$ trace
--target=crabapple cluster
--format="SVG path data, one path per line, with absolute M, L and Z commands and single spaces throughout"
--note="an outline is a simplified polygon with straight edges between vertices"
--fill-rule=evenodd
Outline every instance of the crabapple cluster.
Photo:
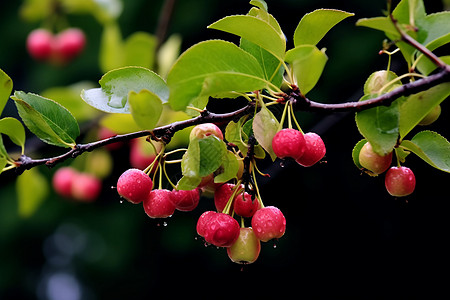
M 400 166 L 391 166 L 392 162 L 393 153 L 392 151 L 383 156 L 376 153 L 369 142 L 366 142 L 361 149 L 359 153 L 359 162 L 366 173 L 372 176 L 378 176 L 378 175 L 386 172 L 385 177 L 385 187 L 389 194 L 396 197 L 401 197 L 409 195 L 414 191 L 416 182 L 414 173 L 408 167 Z
M 298 130 L 290 128 L 285 128 L 276 133 L 272 140 L 272 148 L 276 156 L 281 159 L 290 158 L 294 159 L 299 164 L 305 167 L 309 167 L 314 165 L 324 157 L 326 153 L 326 148 L 324 142 L 318 134 L 311 132 L 304 134 Z
M 52 182 L 53 187 L 56 193 L 66 198 L 71 198 L 79 201 L 86 202 L 91 202 L 98 198 L 102 188 L 102 184 L 101 180 L 91 174 L 80 172 L 75 169 L 71 167 L 62 167 L 56 171 L 53 177 Z
M 55 35 L 51 32 L 42 28 L 31 31 L 27 38 L 26 44 L 29 54 L 35 59 L 41 61 L 47 61 L 57 65 L 63 65 L 71 61 L 83 51 L 86 43 L 86 38 L 84 32 L 77 28 L 69 28 L 62 31 Z

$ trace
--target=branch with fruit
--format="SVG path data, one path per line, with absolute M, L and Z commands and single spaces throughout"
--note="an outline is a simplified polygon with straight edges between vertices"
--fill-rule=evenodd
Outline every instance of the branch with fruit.
M 201 197 L 213 196 L 215 209 L 204 212 L 197 222 L 197 232 L 207 243 L 226 248 L 232 262 L 253 263 L 260 253 L 260 242 L 283 237 L 286 229 L 286 220 L 282 212 L 273 205 L 265 206 L 258 186 L 257 175 L 267 176 L 258 169 L 258 159 L 291 160 L 304 167 L 312 167 L 324 158 L 326 151 L 325 142 L 314 132 L 303 132 L 297 111 L 316 111 L 332 113 L 338 111 L 355 112 L 356 124 L 363 138 L 354 148 L 352 154 L 355 165 L 369 175 L 377 176 L 386 172 L 385 185 L 389 194 L 402 198 L 412 193 L 416 184 L 414 174 L 404 163 L 412 152 L 433 167 L 450 173 L 450 164 L 446 158 L 450 152 L 450 143 L 435 131 L 421 131 L 411 138 L 407 135 L 420 124 L 428 124 L 439 117 L 440 105 L 450 94 L 450 69 L 448 56 L 438 57 L 432 51 L 448 42 L 436 24 L 450 24 L 448 14 L 440 14 L 428 19 L 421 1 L 402 0 L 388 16 L 359 20 L 357 24 L 385 32 L 391 43 L 385 43 L 380 53 L 388 56 L 387 68 L 373 73 L 364 83 L 364 94 L 359 101 L 342 103 L 318 103 L 307 98 L 307 94 L 316 86 L 328 59 L 324 49 L 319 49 L 317 45 L 328 31 L 353 14 L 339 10 L 319 9 L 305 15 L 298 24 L 293 36 L 294 48 L 287 50 L 285 36 L 274 16 L 269 13 L 265 1 L 255 0 L 248 14 L 228 16 L 208 26 L 241 37 L 239 46 L 222 40 L 203 41 L 189 48 L 176 60 L 166 78 L 143 66 L 120 66 L 108 71 L 99 81 L 100 87 L 81 90 L 81 97 L 88 104 L 107 114 L 100 122 L 116 129 L 130 122 L 139 130 L 112 133 L 108 136 L 92 142 L 77 143 L 80 131 L 77 121 L 67 109 L 50 99 L 34 94 L 17 91 L 11 97 L 25 126 L 41 140 L 51 145 L 68 149 L 65 153 L 49 158 L 34 159 L 25 154 L 25 128 L 19 120 L 7 117 L 0 120 L 0 131 L 21 148 L 21 155 L 15 159 L 10 156 L 0 140 L 0 167 L 3 171 L 13 169 L 20 173 L 40 165 L 51 167 L 70 158 L 121 142 L 142 139 L 153 149 L 154 158 L 146 164 L 126 170 L 118 179 L 116 188 L 119 196 L 133 204 L 142 203 L 145 213 L 152 218 L 167 218 L 177 211 L 190 211 L 196 208 Z M 66 167 L 55 171 L 53 183 L 56 191 L 63 196 L 91 202 L 99 194 L 99 184 Z M 220 114 L 209 111 L 206 106 L 212 97 L 224 102 L 239 98 L 247 102 L 236 110 Z M 6 103 L 12 92 L 12 80 L 1 71 L 0 105 Z M 400 52 L 407 65 L 408 72 L 399 76 L 390 69 L 392 56 Z M 188 147 L 170 149 L 176 134 L 186 133 Z M 180 164 L 181 179 L 167 173 L 167 165 Z M 184 114 L 181 120 L 170 119 L 181 110 Z M 41 59 L 44 53 L 55 53 L 45 50 L 35 51 Z M 47 34 L 43 39 L 52 40 Z

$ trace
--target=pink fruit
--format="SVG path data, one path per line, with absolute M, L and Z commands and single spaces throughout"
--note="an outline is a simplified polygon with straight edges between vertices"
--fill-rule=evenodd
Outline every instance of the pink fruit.
M 213 135 L 217 137 L 222 140 L 223 140 L 223 136 L 222 132 L 219 127 L 212 123 L 203 123 L 205 124 L 200 124 L 194 127 L 191 132 L 190 135 L 190 139 L 195 138 L 193 137 L 200 138 L 204 138 Z
M 153 183 L 151 179 L 147 174 L 142 171 L 138 169 L 127 169 L 119 178 L 117 184 L 117 190 L 120 196 L 124 198 L 128 201 L 135 204 L 142 202 L 149 194 L 153 187 Z
M 172 200 L 175 205 L 176 209 L 180 211 L 191 211 L 196 208 L 199 202 L 200 198 L 200 191 L 199 189 L 195 189 L 193 190 L 173 190 L 172 193 Z
M 90 174 L 84 173 L 79 173 L 75 179 L 72 183 L 72 187 L 71 189 L 72 193 L 72 197 L 77 200 L 89 202 L 93 201 L 98 198 L 101 191 L 102 185 L 101 180 Z
M 35 29 L 28 35 L 26 45 L 27 45 L 27 49 L 29 53 L 34 59 L 39 60 L 47 60 L 51 56 L 53 49 L 53 37 L 52 33 L 45 29 Z
M 99 139 L 106 139 L 117 135 L 117 134 L 108 128 L 104 127 L 101 127 L 98 131 L 98 133 L 97 134 Z M 110 150 L 116 150 L 121 147 L 124 143 L 122 142 L 116 142 L 104 146 Z
M 240 228 L 239 236 L 235 243 L 231 247 L 227 248 L 227 253 L 229 257 L 233 262 L 243 264 L 248 264 L 252 263 L 256 261 L 259 255 L 261 249 L 261 245 L 259 241 L 251 228 Z
M 57 34 L 54 39 L 53 52 L 53 57 L 57 62 L 62 63 L 66 63 L 70 61 L 80 54 L 83 50 L 85 46 L 86 42 L 85 35 L 83 31 L 77 28 L 69 28 Z
M 377 154 L 373 149 L 370 143 L 368 141 L 361 149 L 359 155 L 359 164 L 367 170 L 369 175 L 375 176 L 380 174 L 384 172 L 388 169 L 392 162 L 392 152 L 384 156 Z
M 148 216 L 152 218 L 163 218 L 170 217 L 174 213 L 175 209 L 175 205 L 172 200 L 172 195 L 171 191 L 164 189 L 155 189 L 150 192 L 147 198 L 144 199 L 143 204 L 144 209 Z
M 135 139 L 131 141 L 130 148 L 130 157 L 129 155 L 130 164 L 133 168 L 142 169 L 142 170 L 146 168 L 155 160 L 156 156 L 152 147 L 145 139 Z M 158 163 L 157 161 L 152 168 L 152 172 L 156 170 L 156 167 Z
M 285 128 L 276 133 L 276 134 L 272 140 L 272 146 L 273 150 L 277 157 L 282 159 L 288 157 L 295 159 L 297 159 L 302 156 L 305 150 L 305 140 L 302 133 L 296 129 Z
M 286 228 L 286 220 L 282 212 L 277 208 L 273 206 L 267 206 L 256 211 L 252 218 L 251 223 L 254 232 L 257 238 L 262 241 L 265 242 L 274 238 L 279 238 L 283 236 L 285 232 Z
M 386 188 L 390 195 L 394 196 L 399 197 L 410 195 L 414 191 L 416 183 L 415 176 L 411 169 L 402 166 L 400 167 L 391 167 L 387 172 L 385 176 L 385 184 Z
M 319 135 L 310 131 L 309 133 L 304 134 L 305 144 L 305 151 L 302 156 L 297 159 L 296 158 L 296 162 L 305 167 L 309 167 L 313 165 L 319 161 L 325 156 L 326 152 L 325 144 Z
M 205 233 L 204 235 L 205 241 L 209 243 L 218 247 L 230 247 L 238 239 L 240 231 L 240 227 L 238 222 L 234 218 L 227 214 L 221 213 L 216 213 L 211 215 L 205 227 Z
M 261 207 L 259 201 L 255 198 L 253 201 L 251 195 L 245 192 L 243 193 L 240 192 L 235 196 L 233 205 L 234 211 L 237 215 L 244 217 L 248 217 L 248 218 L 252 217 L 257 210 Z
M 72 195 L 72 184 L 78 174 L 76 170 L 71 167 L 61 167 L 55 172 L 53 176 L 52 183 L 54 190 L 60 195 L 64 197 L 70 198 Z
M 206 227 L 208 223 L 210 218 L 215 214 L 217 214 L 217 212 L 213 211 L 205 211 L 199 218 L 197 222 L 196 229 L 197 233 L 201 236 L 204 237 L 206 233 Z
M 233 193 L 235 188 L 235 184 L 232 184 L 226 183 L 216 188 L 214 195 L 214 200 L 215 206 L 218 212 L 222 212 L 231 197 Z

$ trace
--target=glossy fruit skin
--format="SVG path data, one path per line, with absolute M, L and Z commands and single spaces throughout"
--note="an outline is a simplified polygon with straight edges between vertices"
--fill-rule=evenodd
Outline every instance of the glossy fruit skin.
M 190 139 L 197 138 L 204 138 L 213 135 L 217 137 L 222 140 L 223 140 L 223 134 L 219 127 L 216 125 L 212 123 L 203 123 L 205 124 L 200 124 L 194 127 L 191 132 L 190 135 Z
M 318 134 L 311 132 L 304 134 L 305 144 L 305 151 L 302 156 L 295 160 L 297 163 L 305 167 L 309 167 L 314 165 L 324 157 L 326 153 L 326 148 L 324 143 L 322 139 Z
M 192 211 L 198 206 L 200 198 L 200 189 L 195 189 L 193 190 L 173 190 L 172 193 L 172 200 L 175 205 L 176 209 L 180 211 Z
M 276 133 L 272 141 L 272 146 L 273 150 L 277 157 L 282 159 L 288 157 L 295 159 L 297 159 L 302 156 L 305 150 L 306 146 L 305 140 L 302 133 L 296 129 L 285 128 Z
M 374 152 L 371 145 L 368 141 L 361 149 L 359 155 L 359 162 L 365 169 L 369 171 L 368 174 L 375 176 L 380 174 L 386 171 L 390 166 L 392 162 L 392 158 L 393 154 L 392 152 L 384 156 L 382 156 Z
M 240 233 L 238 238 L 234 244 L 231 247 L 227 248 L 227 253 L 229 257 L 233 262 L 241 264 L 249 264 L 255 262 L 259 256 L 261 248 L 261 244 L 254 233 L 252 228 L 240 228 Z
M 72 184 L 78 174 L 78 171 L 71 167 L 60 167 L 54 174 L 52 180 L 52 185 L 57 194 L 58 194 L 64 197 L 68 198 L 72 197 Z
M 203 237 L 204 237 L 206 233 L 206 227 L 208 223 L 210 218 L 218 212 L 212 211 L 205 211 L 199 218 L 197 222 L 196 228 L 197 234 Z
M 59 33 L 54 37 L 53 52 L 53 59 L 57 62 L 66 63 L 72 60 L 82 52 L 85 46 L 86 42 L 85 35 L 83 31 L 77 28 L 69 28 Z
M 209 243 L 218 247 L 228 247 L 232 246 L 239 237 L 240 229 L 239 223 L 232 217 L 230 215 L 222 213 L 216 213 L 211 215 L 206 224 L 204 230 L 205 234 L 204 235 L 205 241 Z
M 133 168 L 125 171 L 119 178 L 117 182 L 117 190 L 120 196 L 121 196 L 131 203 L 136 204 L 141 203 L 149 194 L 153 187 L 153 183 L 150 177 L 143 171 L 138 169 Z
M 79 173 L 76 177 L 72 184 L 72 197 L 75 199 L 80 201 L 91 202 L 97 199 L 100 194 L 102 188 L 102 184 L 101 180 L 90 174 L 84 173 Z
M 226 183 L 216 188 L 214 195 L 214 200 L 215 206 L 218 212 L 222 212 L 233 193 L 235 188 L 235 184 Z
M 283 236 L 285 232 L 286 228 L 286 220 L 283 214 L 277 207 L 271 206 L 267 206 L 256 211 L 252 218 L 251 223 L 254 232 L 257 238 L 262 241 L 265 242 L 274 238 L 279 238 Z
M 248 218 L 252 217 L 257 210 L 261 208 L 260 203 L 256 198 L 252 201 L 252 196 L 246 192 L 242 193 L 243 192 L 240 192 L 235 196 L 233 205 L 234 211 L 237 215 L 244 217 L 248 217 Z
M 172 200 L 172 194 L 170 190 L 164 189 L 155 189 L 150 192 L 147 198 L 144 199 L 143 204 L 144 209 L 147 215 L 151 218 L 166 218 L 171 216 L 174 212 L 176 207 Z
M 385 185 L 387 190 L 390 195 L 397 197 L 401 197 L 409 195 L 414 191 L 416 183 L 415 175 L 411 169 L 407 167 L 402 166 L 400 167 L 391 167 L 387 172 L 385 176 Z
M 37 60 L 46 60 L 52 55 L 53 49 L 53 36 L 51 32 L 45 29 L 36 29 L 31 31 L 27 38 L 26 46 L 30 56 Z

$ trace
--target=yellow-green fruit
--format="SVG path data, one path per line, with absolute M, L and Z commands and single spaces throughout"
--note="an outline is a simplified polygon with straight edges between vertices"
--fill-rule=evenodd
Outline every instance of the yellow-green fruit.
M 441 113 L 441 107 L 442 106 L 438 105 L 432 109 L 419 123 L 419 125 L 429 125 L 436 121 L 439 117 Z
M 229 257 L 233 262 L 243 264 L 248 264 L 252 263 L 256 261 L 259 255 L 261 247 L 260 242 L 256 237 L 252 229 L 253 228 L 240 228 L 240 233 L 238 238 L 234 244 L 231 247 L 227 248 L 227 253 Z

